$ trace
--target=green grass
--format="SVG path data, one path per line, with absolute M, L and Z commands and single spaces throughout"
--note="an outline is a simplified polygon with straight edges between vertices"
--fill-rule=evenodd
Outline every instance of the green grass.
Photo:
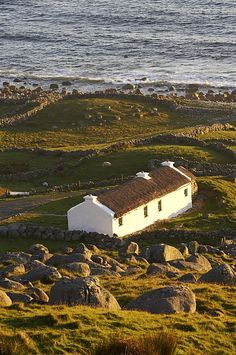
M 232 146 L 229 146 L 227 147 L 233 150 L 236 151 L 236 145 Z
M 62 168 L 55 174 L 47 176 L 46 174 L 42 177 L 29 181 L 24 181 L 19 179 L 10 181 L 0 180 L 0 184 L 3 188 L 16 189 L 28 189 L 42 186 L 43 181 L 47 181 L 51 185 L 57 185 L 77 182 L 80 181 L 100 181 L 124 176 L 135 175 L 138 171 L 148 169 L 148 163 L 151 159 L 170 160 L 183 157 L 183 158 L 200 162 L 215 162 L 222 163 L 231 162 L 231 159 L 220 153 L 207 148 L 203 148 L 192 146 L 164 145 L 157 145 L 153 146 L 133 147 L 124 150 L 103 155 L 84 161 L 78 166 L 78 158 L 74 157 L 69 157 L 63 158 L 51 156 L 45 156 L 29 152 L 25 153 L 21 152 L 4 152 L 0 153 L 0 165 L 2 173 L 19 172 L 43 168 L 52 168 L 59 164 L 66 164 L 64 169 Z M 113 165 L 109 167 L 103 167 L 103 161 L 110 161 Z
M 35 103 L 29 103 L 25 106 L 24 106 L 21 104 L 17 103 L 13 104 L 9 104 L 3 103 L 1 101 L 0 106 L 0 116 L 5 115 L 9 115 L 14 114 L 17 110 L 17 114 L 20 113 L 22 113 L 34 108 L 36 106 Z
M 19 105 L 15 105 L 17 106 L 10 104 L 0 103 L 0 116 L 7 114 L 9 114 L 13 111 L 15 111 L 18 106 L 19 108 Z
M 224 130 L 222 131 L 210 132 L 206 134 L 202 134 L 197 136 L 197 138 L 205 140 L 225 139 L 235 139 L 236 141 L 236 130 Z
M 201 231 L 218 230 L 227 228 L 232 229 L 236 229 L 236 187 L 235 183 L 219 177 L 198 178 L 198 183 L 200 188 L 200 192 L 202 191 L 206 198 L 192 211 L 188 212 L 180 216 L 163 223 L 162 227 L 171 228 L 179 228 L 187 230 L 197 230 Z
M 9 174 L 14 173 L 31 171 L 40 169 L 49 168 L 62 163 L 68 161 L 72 164 L 77 162 L 79 158 L 71 157 L 68 159 L 55 156 L 39 154 L 32 152 L 21 152 L 5 151 L 0 153 L 0 166 L 1 174 Z
M 8 219 L 1 222 L 0 223 L 0 224 L 20 223 L 38 225 L 48 227 L 52 226 L 56 228 L 67 229 L 67 220 L 66 216 L 60 216 L 48 215 L 31 212 L 26 212 L 19 215 L 12 217 L 8 218 Z
M 93 98 L 95 99 L 84 99 L 64 100 L 51 105 L 30 119 L 13 128 L 6 128 L 0 132 L 0 139 L 2 148 L 15 147 L 27 147 L 59 148 L 71 150 L 72 146 L 87 148 L 96 145 L 102 145 L 130 138 L 146 136 L 167 131 L 182 128 L 191 125 L 191 119 L 182 117 L 176 113 L 172 112 L 166 107 L 158 107 L 159 114 L 152 110 L 158 106 L 155 104 L 147 104 L 134 100 Z
M 148 161 L 155 158 L 160 160 L 173 159 L 173 157 L 180 157 L 201 162 L 230 162 L 230 159 L 226 158 L 223 154 L 208 150 L 210 149 L 187 146 L 157 145 L 159 146 L 152 146 L 133 148 L 108 154 L 87 160 L 86 160 L 79 166 L 70 170 L 61 171 L 57 176 L 48 177 L 47 180 L 50 184 L 59 184 L 79 181 L 99 181 L 123 176 L 134 175 L 139 171 L 148 169 Z M 108 161 L 112 163 L 112 166 L 108 167 L 103 167 L 102 165 L 104 161 Z
M 138 336 L 145 334 L 157 332 L 171 332 L 177 339 L 177 355 L 204 354 L 221 354 L 230 355 L 234 352 L 235 340 L 235 287 L 199 285 L 189 285 L 196 294 L 197 302 L 197 313 L 190 315 L 179 314 L 169 315 L 155 315 L 134 311 L 120 311 L 116 312 L 79 306 L 74 307 L 58 306 L 53 307 L 32 305 L 28 306 L 13 306 L 7 309 L 0 309 L 0 315 L 1 339 L 7 335 L 12 337 L 20 332 L 25 340 L 23 345 L 30 348 L 29 353 L 42 354 L 56 354 L 60 353 L 87 354 L 103 340 L 111 337 Z M 118 278 L 112 277 L 101 279 L 102 284 L 110 290 L 121 304 L 125 304 L 130 300 L 148 290 L 166 285 L 170 283 L 168 279 L 153 277 L 142 279 L 135 276 Z M 207 315 L 207 311 L 216 309 L 222 311 L 223 317 L 212 317 Z

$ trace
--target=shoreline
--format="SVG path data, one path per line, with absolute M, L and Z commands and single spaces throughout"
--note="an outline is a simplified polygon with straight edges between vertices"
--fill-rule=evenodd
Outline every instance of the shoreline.
M 139 90 L 145 95 L 149 94 L 168 95 L 177 94 L 177 96 L 183 95 L 187 92 L 202 92 L 205 96 L 209 91 L 213 91 L 216 94 L 220 94 L 226 92 L 231 92 L 236 90 L 236 85 L 225 85 L 219 86 L 206 83 L 198 83 L 194 82 L 190 83 L 179 83 L 161 80 L 159 81 L 153 81 L 146 77 L 133 80 L 128 79 L 122 82 L 118 82 L 106 81 L 102 79 L 81 78 L 75 79 L 71 77 L 56 77 L 39 79 L 41 78 L 30 78 L 19 76 L 0 76 L 0 89 L 6 83 L 13 85 L 19 88 L 23 86 L 27 89 L 33 90 L 38 87 L 41 87 L 44 91 L 52 89 L 59 91 L 64 90 L 68 91 L 77 90 L 83 93 L 93 93 L 97 91 L 116 90 L 118 91 Z
M 25 101 L 39 102 L 43 105 L 46 103 L 53 101 L 68 98 L 84 98 L 97 96 L 102 98 L 117 96 L 130 98 L 135 97 L 139 99 L 144 98 L 151 100 L 166 100 L 174 102 L 180 100 L 188 100 L 198 102 L 203 102 L 206 104 L 228 104 L 235 108 L 236 98 L 236 89 L 233 89 L 221 91 L 216 91 L 208 87 L 204 90 L 199 86 L 195 84 L 188 85 L 185 90 L 179 91 L 176 87 L 172 86 L 164 91 L 158 91 L 153 88 L 147 87 L 143 87 L 139 85 L 126 84 L 121 87 L 112 87 L 102 88 L 99 90 L 84 91 L 76 89 L 71 82 L 64 82 L 63 86 L 54 82 L 49 85 L 49 89 L 39 85 L 40 84 L 28 85 L 21 85 L 25 83 L 18 79 L 16 79 L 11 82 L 6 82 L 0 83 L 0 102 L 12 102 L 14 103 L 22 101 L 22 103 Z

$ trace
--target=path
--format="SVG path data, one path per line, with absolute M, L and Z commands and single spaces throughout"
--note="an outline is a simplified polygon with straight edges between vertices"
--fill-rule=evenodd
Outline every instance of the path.
M 17 198 L 13 200 L 1 200 L 0 203 L 0 221 L 14 216 L 20 213 L 22 213 L 30 210 L 40 205 L 53 201 L 59 200 L 68 197 L 76 196 L 79 192 L 64 192 L 62 193 L 56 193 L 48 195 L 42 196 L 33 196 L 21 198 Z

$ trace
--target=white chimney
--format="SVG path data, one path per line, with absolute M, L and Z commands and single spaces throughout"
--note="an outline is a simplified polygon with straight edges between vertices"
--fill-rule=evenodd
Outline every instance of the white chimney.
M 89 195 L 84 196 L 84 200 L 87 202 L 96 202 L 97 200 L 97 196 L 91 194 Z
M 162 166 L 167 167 L 174 168 L 174 163 L 176 162 L 169 161 L 165 161 L 161 163 Z
M 180 174 L 187 178 L 187 179 L 191 181 L 191 178 L 185 174 L 177 168 L 174 166 L 174 162 L 168 161 L 164 161 L 166 162 L 162 162 L 161 165 L 167 167 L 169 167 L 173 169 L 179 173 Z
M 150 180 L 152 178 L 150 177 L 148 172 L 141 171 L 141 172 L 136 173 L 136 177 L 138 178 L 142 178 L 146 180 Z

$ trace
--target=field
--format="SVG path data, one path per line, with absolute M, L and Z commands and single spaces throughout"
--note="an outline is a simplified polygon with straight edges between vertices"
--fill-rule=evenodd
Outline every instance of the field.
M 212 149 L 193 146 L 166 144 L 148 145 L 136 147 L 133 146 L 106 154 L 100 154 L 79 164 L 79 158 L 71 155 L 66 156 L 40 154 L 30 149 L 38 147 L 43 149 L 73 151 L 73 150 L 100 149 L 116 142 L 163 133 L 176 133 L 199 124 L 211 124 L 217 122 L 219 117 L 209 111 L 209 117 L 197 118 L 180 114 L 164 104 L 148 104 L 145 100 L 94 98 L 64 100 L 51 105 L 27 121 L 15 126 L 0 128 L 0 175 L 8 175 L 7 179 L 0 176 L 0 195 L 7 189 L 18 191 L 24 191 L 38 189 L 45 193 L 22 199 L 0 199 L 0 226 L 11 223 L 20 223 L 63 228 L 67 228 L 66 212 L 71 207 L 81 202 L 85 194 L 96 192 L 100 182 L 106 180 L 107 188 L 111 187 L 111 179 L 132 176 L 142 170 L 149 170 L 151 159 L 166 160 L 176 160 L 182 158 L 200 163 L 234 164 L 233 158 Z M 16 304 L 6 309 L 0 308 L 0 353 L 17 354 L 74 354 L 89 355 L 102 340 L 127 336 L 136 337 L 145 334 L 162 333 L 177 339 L 177 355 L 233 355 L 236 344 L 235 333 L 236 328 L 235 317 L 235 287 L 195 283 L 187 285 L 195 292 L 197 300 L 197 310 L 195 314 L 154 315 L 142 312 L 124 310 L 116 312 L 80 306 L 76 307 Z M 236 230 L 236 183 L 221 176 L 205 176 L 197 178 L 199 192 L 194 203 L 193 209 L 174 219 L 158 222 L 136 236 L 140 246 L 157 242 L 151 233 L 163 228 L 187 231 L 214 231 L 228 229 Z M 142 263 L 137 263 L 141 270 L 132 276 L 99 276 L 101 284 L 111 292 L 122 306 L 146 291 L 166 285 L 179 284 L 175 277 L 171 279 L 164 276 L 142 276 L 147 267 Z M 78 242 L 43 240 L 34 237 L 25 239 L 21 238 L 1 237 L 0 244 L 1 253 L 8 251 L 26 251 L 33 243 L 43 243 L 53 252 L 62 251 L 66 246 L 75 247 Z M 49 193 L 42 189 L 42 184 L 46 181 L 50 187 L 81 182 L 92 182 L 90 187 L 71 192 Z M 236 132 L 231 130 L 204 134 L 197 138 L 205 140 L 236 139 Z M 208 255 L 213 262 L 233 264 L 233 259 L 223 256 Z M 181 104 L 204 108 L 203 102 L 180 101 Z M 51 285 L 38 282 L 34 284 L 49 293 Z M 11 111 L 12 107 L 0 104 L 0 115 Z M 175 245 L 179 240 L 167 240 L 163 236 L 158 241 Z M 76 276 L 70 272 L 59 269 L 64 276 Z M 28 148 L 28 151 L 11 151 L 10 148 Z M 117 257 L 117 250 L 111 250 L 108 255 Z M 219 108 L 225 107 L 227 113 L 230 106 L 217 104 Z M 112 166 L 104 167 L 104 161 L 109 161 Z M 201 242 L 211 244 L 211 240 L 201 240 Z M 44 172 L 39 176 L 34 175 L 40 170 Z M 10 174 L 22 174 L 12 178 Z M 30 179 L 23 176 L 30 173 Z M 216 312 L 217 316 L 212 316 L 212 311 Z M 234 149 L 234 143 L 228 144 Z M 13 213 L 5 215 L 8 210 Z M 150 231 L 150 238 L 146 237 Z
M 199 123 L 192 117 L 184 117 L 180 114 L 169 109 L 169 106 L 143 103 L 135 100 L 93 98 L 95 99 L 83 99 L 65 100 L 54 104 L 48 107 L 29 120 L 24 122 L 20 125 L 13 128 L 7 128 L 0 130 L 0 134 L 1 148 L 22 147 L 26 147 L 30 148 L 37 147 L 69 150 L 76 149 L 83 149 L 102 146 L 106 145 L 110 143 L 131 138 L 149 136 L 154 134 L 168 132 L 178 130 L 182 128 L 189 127 L 203 123 L 199 118 Z M 213 124 L 215 119 L 210 117 Z
M 73 354 L 89 354 L 91 349 L 95 347 L 103 339 L 108 339 L 112 337 L 136 336 L 149 333 L 164 332 L 177 338 L 177 355 L 206 354 L 230 355 L 234 352 L 235 342 L 235 311 L 236 307 L 235 298 L 235 288 L 218 286 L 211 287 L 207 285 L 189 285 L 195 292 L 197 299 L 197 313 L 190 315 L 152 315 L 147 313 L 131 311 L 123 311 L 115 312 L 79 306 L 75 307 L 57 306 L 52 307 L 46 306 L 22 306 L 13 306 L 8 309 L 0 309 L 1 339 L 6 341 L 7 345 L 11 347 L 11 342 L 16 345 L 18 351 L 24 349 L 24 354 L 65 354 L 69 352 Z M 133 298 L 147 290 L 170 283 L 165 277 L 151 277 L 144 279 L 137 276 L 117 278 L 105 278 L 101 281 L 116 297 L 121 304 L 125 304 Z M 207 313 L 211 310 L 216 310 L 222 314 L 220 317 L 212 317 Z M 38 285 L 46 290 L 48 286 Z
M 43 181 L 47 181 L 50 185 L 57 185 L 76 182 L 100 181 L 110 179 L 134 175 L 139 171 L 149 169 L 148 162 L 153 159 L 166 160 L 172 160 L 178 158 L 183 158 L 200 162 L 205 162 L 232 163 L 232 159 L 218 152 L 205 148 L 190 146 L 159 145 L 157 146 L 151 146 L 127 148 L 121 151 L 98 156 L 78 164 L 78 158 L 72 157 L 45 156 L 31 152 L 8 152 L 0 153 L 0 166 L 2 175 L 11 173 L 32 171 L 40 169 L 51 168 L 61 165 L 56 174 L 43 174 L 43 177 L 31 179 L 30 181 L 21 181 L 18 177 L 7 182 L 0 178 L 0 186 L 12 189 L 27 189 L 42 186 Z M 109 167 L 103 167 L 103 161 L 109 161 L 112 165 Z M 62 167 L 65 163 L 65 168 Z

